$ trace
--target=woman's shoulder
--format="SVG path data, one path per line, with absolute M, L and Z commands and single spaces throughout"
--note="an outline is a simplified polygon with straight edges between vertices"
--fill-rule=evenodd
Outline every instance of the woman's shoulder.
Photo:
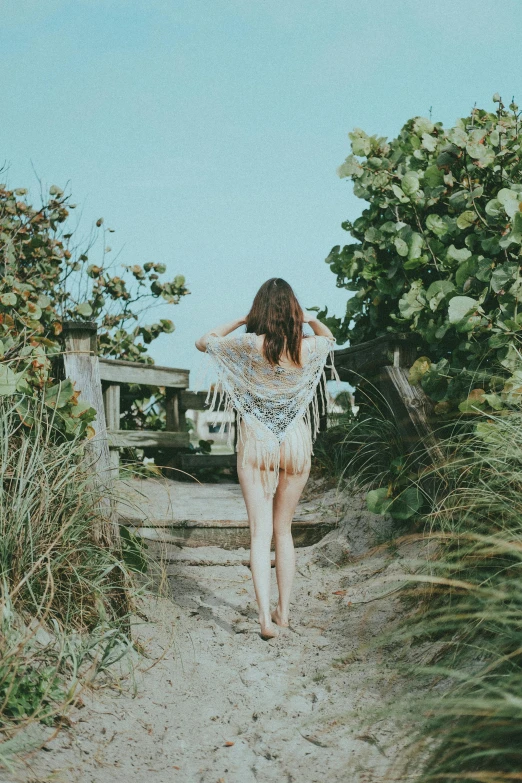
M 229 334 L 225 336 L 219 336 L 210 332 L 207 338 L 207 350 L 211 350 L 208 352 L 219 352 L 231 350 L 243 349 L 249 347 L 253 347 L 255 344 L 252 338 L 257 336 L 247 333 L 233 334 Z
M 310 351 L 317 350 L 332 350 L 336 343 L 335 338 L 328 337 L 324 335 L 307 335 L 303 337 L 303 343 L 307 345 L 307 346 Z

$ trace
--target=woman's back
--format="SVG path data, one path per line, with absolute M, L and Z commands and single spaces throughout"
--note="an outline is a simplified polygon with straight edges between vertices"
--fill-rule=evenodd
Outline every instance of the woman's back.
M 278 366 L 285 368 L 296 368 L 301 367 L 306 364 L 309 358 L 310 352 L 315 336 L 303 336 L 300 348 L 300 365 L 296 365 L 288 355 L 285 349 L 279 359 Z M 262 354 L 264 354 L 263 348 L 265 341 L 265 334 L 256 335 L 256 341 L 255 345 L 258 351 Z

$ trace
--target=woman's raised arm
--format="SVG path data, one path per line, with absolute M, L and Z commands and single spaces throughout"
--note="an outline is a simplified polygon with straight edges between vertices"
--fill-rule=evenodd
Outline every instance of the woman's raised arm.
M 304 322 L 309 324 L 313 331 L 315 335 L 320 336 L 324 336 L 329 338 L 334 339 L 334 337 L 331 331 L 328 327 L 318 320 L 314 312 L 304 312 Z
M 214 335 L 219 337 L 223 337 L 246 323 L 246 317 L 243 317 L 222 325 L 206 333 L 196 341 L 195 345 L 198 350 L 205 353 L 207 346 L 207 340 L 210 335 Z

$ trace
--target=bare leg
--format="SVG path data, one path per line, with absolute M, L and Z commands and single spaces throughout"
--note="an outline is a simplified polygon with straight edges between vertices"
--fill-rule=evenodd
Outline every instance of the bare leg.
M 282 470 L 280 473 L 279 482 L 273 503 L 273 518 L 275 542 L 276 564 L 276 573 L 279 595 L 278 605 L 272 616 L 276 624 L 288 627 L 290 598 L 295 571 L 295 554 L 291 530 L 291 525 L 297 504 L 309 475 L 309 465 L 304 472 L 292 474 Z
M 277 635 L 277 629 L 273 624 L 270 613 L 270 592 L 271 564 L 270 550 L 273 531 L 273 499 L 265 495 L 260 470 L 248 464 L 242 467 L 240 458 L 238 459 L 238 475 L 246 505 L 251 534 L 250 564 L 259 613 L 259 621 L 261 628 L 261 635 L 265 638 L 270 638 Z

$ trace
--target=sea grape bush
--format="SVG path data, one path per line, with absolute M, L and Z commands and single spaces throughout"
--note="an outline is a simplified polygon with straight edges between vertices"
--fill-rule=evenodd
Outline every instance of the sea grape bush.
M 59 339 L 63 320 L 95 320 L 98 324 L 98 351 L 101 356 L 153 363 L 146 346 L 163 333 L 171 333 L 175 327 L 170 319 L 162 319 L 151 325 L 142 325 L 144 308 L 156 299 L 175 305 L 188 293 L 183 275 L 179 275 L 169 282 L 160 280 L 166 269 L 164 264 L 153 262 L 131 266 L 123 265 L 121 274 L 114 274 L 114 264 L 108 262 L 110 248 L 105 245 L 99 263 L 90 263 L 89 251 L 96 246 L 96 234 L 89 239 L 87 250 L 73 244 L 74 231 L 69 229 L 67 219 L 75 206 L 59 187 L 53 185 L 39 207 L 35 208 L 28 203 L 27 190 L 23 188 L 10 189 L 0 184 L 0 256 L 2 264 L 0 272 L 0 395 L 20 394 L 19 411 L 24 424 L 31 424 L 27 401 L 40 393 L 47 405 L 56 410 L 56 422 L 66 435 L 84 434 L 95 412 L 84 402 L 69 380 L 58 384 L 53 377 L 53 359 L 61 350 Z M 96 231 L 105 239 L 112 229 L 103 230 L 101 217 L 96 224 Z
M 354 292 L 343 319 L 327 318 L 340 340 L 356 344 L 390 332 L 413 331 L 423 339 L 426 354 L 412 367 L 411 382 L 420 383 L 436 404 L 435 411 L 440 414 L 453 411 L 497 410 L 514 405 L 522 392 L 520 361 L 522 330 L 522 287 L 521 264 L 522 230 L 522 129 L 519 108 L 512 102 L 507 109 L 496 93 L 497 112 L 476 109 L 449 129 L 422 116 L 409 120 L 392 142 L 356 129 L 350 135 L 352 152 L 338 170 L 339 176 L 352 180 L 355 195 L 369 203 L 359 218 L 342 224 L 356 242 L 333 248 L 326 260 L 337 277 L 337 285 Z

